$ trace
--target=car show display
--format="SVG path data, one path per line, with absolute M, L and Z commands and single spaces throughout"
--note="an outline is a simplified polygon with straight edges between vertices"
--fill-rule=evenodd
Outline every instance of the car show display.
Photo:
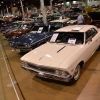
M 100 45 L 100 35 L 99 28 L 98 30 L 100 24 L 99 17 L 100 13 L 98 9 L 95 10 L 89 7 L 82 9 L 84 8 L 75 7 L 68 9 L 68 6 L 66 12 L 61 12 L 61 13 L 56 11 L 52 13 L 47 13 L 47 23 L 43 24 L 43 17 L 41 13 L 40 14 L 36 13 L 32 14 L 30 17 L 26 18 L 25 17 L 25 21 L 16 21 L 14 22 L 15 19 L 10 22 L 9 23 L 2 20 L 1 21 L 1 25 L 0 30 L 3 34 L 3 38 L 7 40 L 12 49 L 13 49 L 19 52 L 25 52 L 28 53 L 21 58 L 22 64 L 22 68 L 23 68 L 36 73 L 36 75 L 44 78 L 48 78 L 72 83 L 76 82 L 79 79 L 80 75 L 80 71 L 82 67 L 86 62 L 99 47 Z M 78 13 L 80 13 L 84 16 L 86 25 L 77 25 L 77 21 Z
M 22 22 L 18 27 L 18 28 L 13 30 L 12 28 L 11 31 L 7 32 L 4 34 L 3 35 L 4 38 L 8 40 L 10 40 L 14 38 L 22 35 L 27 33 L 31 31 L 32 27 L 34 26 L 34 22 L 26 21 L 27 22 Z
M 0 62 L 0 100 L 100 100 L 100 58 L 100 0 L 1 0 L 0 3 Z
M 34 26 L 32 30 L 29 32 L 26 33 L 28 34 L 25 34 L 12 40 L 9 42 L 11 47 L 12 47 L 18 51 L 22 52 L 26 52 L 31 50 L 45 43 L 49 40 L 52 35 L 54 30 L 58 29 L 60 27 L 57 27 L 49 25 L 45 26 L 46 25 L 42 26 L 44 25 L 40 25 L 38 26 Z

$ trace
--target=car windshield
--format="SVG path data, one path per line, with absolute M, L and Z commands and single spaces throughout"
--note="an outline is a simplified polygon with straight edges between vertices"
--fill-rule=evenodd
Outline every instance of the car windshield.
M 52 43 L 61 43 L 74 44 L 83 44 L 84 42 L 84 33 L 82 32 L 56 32 L 58 33 L 54 33 L 51 38 L 50 41 Z
M 34 26 L 31 32 L 29 33 L 44 33 L 48 32 L 48 30 L 49 26 Z
M 60 22 L 49 22 L 48 24 L 52 26 L 58 27 L 62 27 L 62 23 Z
M 31 28 L 32 25 L 30 24 L 22 24 L 21 26 L 20 24 L 20 29 L 27 29 Z
M 43 18 L 41 17 L 33 17 L 32 20 L 33 18 L 34 22 L 36 22 L 40 21 L 41 22 Z

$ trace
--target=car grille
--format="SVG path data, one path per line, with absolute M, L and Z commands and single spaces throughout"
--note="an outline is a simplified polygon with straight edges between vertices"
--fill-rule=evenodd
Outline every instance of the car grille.
M 22 48 L 26 48 L 25 45 L 22 45 L 18 44 L 20 45 L 15 45 L 15 47 L 19 49 Z
M 39 71 L 42 71 L 54 74 L 55 73 L 55 69 L 50 68 L 46 68 L 42 66 L 37 66 L 32 64 L 28 64 L 28 67 L 32 68 Z

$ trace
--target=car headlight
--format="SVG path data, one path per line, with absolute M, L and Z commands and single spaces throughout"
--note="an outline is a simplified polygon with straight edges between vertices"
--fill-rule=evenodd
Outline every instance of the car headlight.
M 60 70 L 56 70 L 55 74 L 56 73 L 58 75 L 62 75 L 62 71 Z
M 56 70 L 55 73 L 56 75 L 65 76 L 65 77 L 69 74 L 65 71 L 59 70 Z
M 13 46 L 13 43 L 10 43 L 10 46 Z
M 62 71 L 62 76 L 65 76 L 69 75 L 66 71 Z
M 25 46 L 26 48 L 30 48 L 31 46 L 29 44 L 25 44 Z
M 28 67 L 28 64 L 26 62 L 22 62 L 22 66 L 24 67 Z
M 27 47 L 30 48 L 31 47 L 28 43 Z

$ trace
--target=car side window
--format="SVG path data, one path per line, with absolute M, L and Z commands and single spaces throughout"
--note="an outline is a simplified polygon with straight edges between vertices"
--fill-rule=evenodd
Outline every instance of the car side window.
M 94 37 L 98 32 L 93 28 L 91 28 L 92 36 Z
M 86 43 L 92 39 L 97 33 L 97 31 L 93 28 L 89 29 L 86 33 L 86 39 L 85 43 Z

